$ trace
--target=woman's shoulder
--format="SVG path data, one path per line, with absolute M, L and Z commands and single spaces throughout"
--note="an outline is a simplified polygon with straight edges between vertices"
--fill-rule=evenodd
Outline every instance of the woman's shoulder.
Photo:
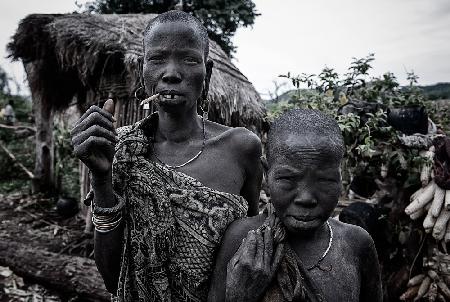
M 261 153 L 261 140 L 256 134 L 249 130 L 243 127 L 230 127 L 213 122 L 209 121 L 208 120 L 207 125 L 208 133 L 212 142 L 221 143 L 226 143 L 230 147 L 237 151 L 239 154 L 243 155 L 247 154 L 253 156 L 257 155 Z
M 342 240 L 346 242 L 346 246 L 350 246 L 356 254 L 363 255 L 370 249 L 374 249 L 374 242 L 371 236 L 366 230 L 361 227 L 354 225 L 345 223 L 335 219 L 328 219 L 335 233 L 338 240 Z
M 228 248 L 233 251 L 236 251 L 238 246 L 240 245 L 242 241 L 247 235 L 249 231 L 253 230 L 257 230 L 264 222 L 266 218 L 266 215 L 261 214 L 251 217 L 246 217 L 238 219 L 232 222 L 228 227 L 222 240 L 222 245 Z M 234 255 L 234 252 L 229 254 Z

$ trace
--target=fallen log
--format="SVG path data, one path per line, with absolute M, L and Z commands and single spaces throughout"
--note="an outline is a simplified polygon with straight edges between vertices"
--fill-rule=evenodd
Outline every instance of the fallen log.
M 0 128 L 5 129 L 17 131 L 18 130 L 25 130 L 31 132 L 33 135 L 36 131 L 36 129 L 32 127 L 26 126 L 12 126 L 0 123 Z
M 27 245 L 15 242 L 2 236 L 0 239 L 0 265 L 8 267 L 18 275 L 49 288 L 55 289 L 60 292 L 67 295 L 76 296 L 83 301 L 90 301 L 95 302 L 106 301 L 110 301 L 110 295 L 107 291 L 93 260 L 76 256 L 63 255 L 34 248 Z

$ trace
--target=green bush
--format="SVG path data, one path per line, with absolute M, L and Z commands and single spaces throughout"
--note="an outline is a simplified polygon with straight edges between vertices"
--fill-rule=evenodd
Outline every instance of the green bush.
M 394 74 L 388 72 L 380 77 L 369 77 L 369 71 L 375 55 L 371 54 L 366 57 L 359 59 L 354 58 L 347 72 L 342 76 L 338 74 L 331 68 L 325 67 L 319 75 L 311 74 L 301 74 L 294 77 L 290 72 L 281 76 L 290 80 L 296 89 L 289 100 L 273 104 L 268 109 L 269 118 L 273 119 L 284 111 L 294 108 L 307 108 L 321 110 L 335 117 L 342 131 L 347 150 L 343 163 L 343 182 L 347 185 L 354 176 L 363 174 L 374 179 L 379 178 L 382 166 L 387 166 L 392 176 L 400 183 L 408 185 L 418 181 L 419 169 L 423 161 L 418 150 L 404 147 L 399 141 L 398 132 L 387 123 L 387 115 L 386 110 L 382 108 L 410 105 L 423 105 L 428 106 L 428 102 L 422 91 L 417 85 L 417 76 L 412 72 L 407 74 L 408 86 L 404 88 L 400 86 Z M 380 105 L 378 111 L 364 114 L 364 120 L 355 114 L 338 115 L 338 109 L 350 100 L 363 101 Z M 436 112 L 430 111 L 430 117 L 437 118 Z

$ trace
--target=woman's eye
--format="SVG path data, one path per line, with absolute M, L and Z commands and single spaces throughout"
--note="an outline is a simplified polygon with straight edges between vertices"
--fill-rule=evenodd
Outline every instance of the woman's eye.
M 187 57 L 183 60 L 188 64 L 198 64 L 199 62 L 200 61 L 196 58 L 191 57 Z
M 162 62 L 163 58 L 162 56 L 150 56 L 148 59 L 148 61 L 155 63 Z
M 319 181 L 322 182 L 336 182 L 336 180 L 332 178 L 319 178 Z
M 278 182 L 289 183 L 293 182 L 293 178 L 289 177 L 277 177 L 276 179 Z

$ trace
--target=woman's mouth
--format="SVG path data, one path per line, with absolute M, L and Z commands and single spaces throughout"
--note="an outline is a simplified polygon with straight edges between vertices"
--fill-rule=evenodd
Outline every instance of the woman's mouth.
M 305 216 L 299 216 L 289 215 L 286 217 L 290 217 L 298 221 L 306 222 L 315 220 L 316 218 L 317 217 Z
M 178 98 L 180 96 L 173 94 L 161 94 L 162 97 L 166 99 L 174 100 Z
M 164 91 L 160 91 L 159 94 L 163 99 L 168 100 L 176 100 L 183 96 L 182 95 L 182 94 L 177 91 L 171 90 L 162 90 Z

